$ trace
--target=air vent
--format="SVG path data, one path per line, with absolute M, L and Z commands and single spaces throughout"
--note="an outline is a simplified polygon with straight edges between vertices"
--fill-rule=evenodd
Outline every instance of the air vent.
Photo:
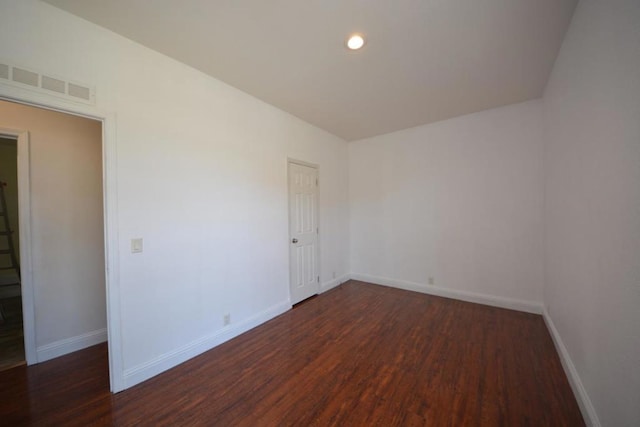
M 69 83 L 68 88 L 68 94 L 75 97 L 80 98 L 87 100 L 90 100 L 91 94 L 91 92 L 89 88 L 78 85 L 71 83 Z
M 0 83 L 24 88 L 26 85 L 33 90 L 67 99 L 86 103 L 95 104 L 95 98 L 94 91 L 91 86 L 75 82 L 70 82 L 62 78 L 54 77 L 40 73 L 21 67 L 14 66 L 7 62 L 0 61 Z
M 39 77 L 37 73 L 32 72 L 19 68 L 15 67 L 13 68 L 12 79 L 13 81 L 21 83 L 32 86 L 37 87 L 39 86 Z
M 64 81 L 47 76 L 43 75 L 42 77 L 42 81 L 41 85 L 43 89 L 45 89 L 63 94 L 67 93 L 66 92 L 66 84 Z

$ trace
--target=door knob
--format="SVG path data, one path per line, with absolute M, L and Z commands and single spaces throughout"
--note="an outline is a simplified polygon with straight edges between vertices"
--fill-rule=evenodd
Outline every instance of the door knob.
M 298 239 L 297 238 L 293 238 L 292 241 L 293 244 L 298 243 Z

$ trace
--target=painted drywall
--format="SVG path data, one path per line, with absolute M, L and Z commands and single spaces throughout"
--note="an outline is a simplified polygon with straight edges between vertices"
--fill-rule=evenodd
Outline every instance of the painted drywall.
M 218 334 L 284 306 L 289 300 L 287 166 L 287 157 L 318 164 L 320 177 L 320 272 L 323 285 L 348 273 L 347 144 L 342 140 L 197 71 L 121 37 L 43 3 L 29 0 L 0 3 L 0 57 L 19 65 L 95 86 L 97 108 L 114 116 L 117 123 L 117 187 L 120 312 L 122 327 L 122 364 L 133 379 L 125 385 L 141 381 L 176 360 L 172 358 Z M 144 238 L 144 253 L 131 254 L 130 238 Z M 231 326 L 223 329 L 223 315 L 231 314 Z
M 640 2 L 633 0 L 617 0 L 607 1 L 583 0 L 578 5 L 543 98 L 546 129 L 546 214 L 546 273 L 544 302 L 602 425 L 609 426 L 637 426 L 640 416 L 640 237 Z
M 434 278 L 434 287 L 500 297 L 534 303 L 541 303 L 543 272 L 542 179 L 541 102 L 531 101 L 350 143 L 349 155 L 351 266 L 354 273 L 386 279 L 389 284 L 399 281 L 428 286 L 429 276 Z
M 15 139 L 0 138 L 0 181 L 7 184 L 4 189 L 4 193 L 7 206 L 7 218 L 9 222 L 9 228 L 13 231 L 12 240 L 14 245 L 16 258 L 19 260 L 19 243 L 18 198 L 17 175 L 17 148 Z M 0 249 L 8 249 L 7 239 L 3 237 L 0 240 Z M 2 265 L 11 265 L 7 256 L 0 257 Z M 4 270 L 8 273 L 15 273 L 10 270 Z M 0 277 L 4 274 L 0 270 Z
M 29 132 L 30 142 L 31 244 L 35 317 L 36 346 L 40 350 L 63 340 L 106 329 L 105 275 L 103 228 L 102 179 L 102 130 L 100 122 L 0 100 L 0 127 Z

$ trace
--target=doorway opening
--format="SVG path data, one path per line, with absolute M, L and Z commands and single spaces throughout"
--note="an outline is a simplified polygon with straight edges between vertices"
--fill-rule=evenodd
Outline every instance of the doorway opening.
M 17 151 L 17 138 L 9 136 L 0 135 L 0 371 L 12 368 L 26 363 L 24 340 L 21 286 L 19 260 L 19 238 Z
M 4 188 L 7 198 L 6 215 L 2 203 L 3 192 L 0 188 L 0 280 L 5 273 L 9 282 L 11 272 L 19 280 L 3 288 L 15 287 L 10 301 L 1 300 L 8 320 L 16 324 L 22 308 L 23 351 L 22 358 L 29 364 L 42 362 L 107 341 L 107 328 L 103 175 L 103 132 L 102 121 L 0 99 L 0 135 L 9 137 L 7 144 L 16 147 L 13 161 L 15 172 L 11 174 L 0 158 L 0 181 L 7 182 Z M 10 181 L 17 183 L 15 194 L 11 193 Z M 3 226 L 6 217 L 16 219 Z

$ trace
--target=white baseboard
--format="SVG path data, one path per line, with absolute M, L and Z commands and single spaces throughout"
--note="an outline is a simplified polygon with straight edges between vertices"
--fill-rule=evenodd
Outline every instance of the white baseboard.
M 338 286 L 343 283 L 349 280 L 350 279 L 350 275 L 344 275 L 339 278 L 338 278 L 322 283 L 320 287 L 320 293 L 323 293 Z
M 124 389 L 129 388 L 178 365 L 215 347 L 273 318 L 291 309 L 291 302 L 286 300 L 271 307 L 234 325 L 227 326 L 209 335 L 204 336 L 179 348 L 161 355 L 139 365 L 124 371 Z
M 107 328 L 89 332 L 84 334 L 50 343 L 43 346 L 37 347 L 37 362 L 39 363 L 83 349 L 103 342 L 107 341 Z
M 350 274 L 351 279 L 367 282 L 379 285 L 394 287 L 406 290 L 465 301 L 537 314 L 542 314 L 543 310 L 542 304 L 535 302 L 502 297 L 459 290 L 450 289 L 401 280 L 355 273 Z
M 552 320 L 546 308 L 543 311 L 543 316 L 548 329 L 550 332 L 556 348 L 559 354 L 561 362 L 579 406 L 585 422 L 588 426 L 595 427 L 600 427 L 601 425 L 594 407 L 584 387 L 576 369 L 563 342 L 561 337 Z

